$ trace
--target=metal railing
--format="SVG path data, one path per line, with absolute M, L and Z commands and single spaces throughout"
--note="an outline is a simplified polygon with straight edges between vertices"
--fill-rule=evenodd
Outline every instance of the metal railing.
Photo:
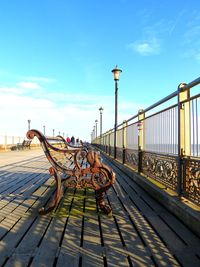
M 200 110 L 199 106 L 200 100 L 200 94 L 196 94 L 192 96 L 192 88 L 199 89 L 200 77 L 188 84 L 181 83 L 176 91 L 147 108 L 143 110 L 139 110 L 138 114 L 135 115 L 126 121 L 117 126 L 116 133 L 116 143 L 114 140 L 115 135 L 114 133 L 115 129 L 112 129 L 92 140 L 92 143 L 112 157 L 114 157 L 114 151 L 116 150 L 115 158 L 122 163 L 134 168 L 137 173 L 142 173 L 146 176 L 159 182 L 169 188 L 177 192 L 179 196 L 183 196 L 200 206 L 200 133 L 199 129 L 200 119 Z M 115 142 L 117 147 L 114 148 Z

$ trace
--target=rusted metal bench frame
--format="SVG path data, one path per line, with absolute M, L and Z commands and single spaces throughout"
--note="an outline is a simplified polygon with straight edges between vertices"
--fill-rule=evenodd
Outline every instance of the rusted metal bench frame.
M 56 191 L 49 206 L 44 208 L 39 209 L 39 214 L 45 214 L 53 210 L 59 203 L 63 195 L 64 186 L 68 187 L 83 188 L 93 188 L 95 191 L 97 202 L 100 208 L 107 214 L 111 213 L 111 208 L 109 204 L 105 200 L 105 193 L 112 185 L 115 181 L 115 173 L 107 165 L 103 164 L 100 155 L 98 151 L 88 149 L 86 146 L 74 146 L 70 145 L 66 142 L 62 136 L 58 136 L 54 139 L 48 138 L 54 140 L 63 145 L 63 147 L 61 148 L 49 142 L 47 137 L 46 137 L 38 130 L 33 129 L 27 132 L 27 138 L 32 139 L 36 136 L 39 140 L 46 156 L 48 160 L 52 166 L 49 169 L 50 175 L 54 177 L 56 182 Z M 60 163 L 57 159 L 52 156 L 52 152 L 56 152 L 66 163 L 66 166 Z M 70 168 L 67 164 L 69 160 L 74 164 L 74 168 Z M 81 164 L 84 162 L 84 165 Z

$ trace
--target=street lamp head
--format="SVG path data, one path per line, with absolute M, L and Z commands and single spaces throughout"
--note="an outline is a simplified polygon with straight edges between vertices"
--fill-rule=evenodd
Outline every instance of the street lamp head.
M 100 113 L 102 113 L 103 109 L 101 106 L 99 109 Z
M 122 72 L 122 70 L 118 68 L 117 64 L 116 66 L 112 71 L 114 76 L 114 80 L 117 81 L 119 80 L 121 72 Z
M 96 119 L 95 122 L 96 123 L 99 121 Z

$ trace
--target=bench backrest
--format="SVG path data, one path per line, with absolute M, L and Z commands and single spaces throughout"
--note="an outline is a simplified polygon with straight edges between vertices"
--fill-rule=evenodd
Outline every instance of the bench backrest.
M 80 153 L 87 153 L 87 149 L 83 146 L 83 144 L 80 146 L 73 146 L 68 144 L 62 136 L 53 137 L 45 136 L 39 131 L 34 129 L 31 130 L 27 132 L 27 137 L 28 139 L 32 139 L 36 136 L 39 140 L 46 156 L 49 161 L 57 170 L 62 172 L 66 170 L 66 172 L 75 168 L 75 167 L 80 168 L 80 164 L 84 163 L 79 161 L 80 155 Z
M 32 140 L 24 140 L 22 144 L 22 146 L 28 148 L 26 147 L 30 147 L 31 143 Z

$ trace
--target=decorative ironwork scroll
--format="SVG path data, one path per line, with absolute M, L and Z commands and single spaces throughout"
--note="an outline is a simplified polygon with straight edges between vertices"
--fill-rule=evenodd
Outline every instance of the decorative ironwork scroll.
M 131 167 L 137 170 L 138 168 L 138 161 L 139 163 L 138 154 L 138 150 L 128 149 L 126 149 L 125 152 L 125 163 Z
M 122 162 L 123 160 L 123 148 L 121 148 L 117 147 L 116 150 L 116 158 Z
M 184 169 L 183 167 L 184 172 L 183 177 L 185 177 L 185 181 L 184 196 L 189 199 L 193 202 L 199 205 L 200 203 L 200 160 L 196 159 L 189 158 L 185 158 L 183 161 L 183 163 Z
M 158 154 L 147 152 L 142 152 L 142 172 L 149 177 L 154 179 L 158 181 L 162 184 L 174 190 L 177 190 L 178 178 L 177 180 L 178 174 L 178 170 L 177 157 L 168 155 Z
M 114 157 L 114 147 L 110 146 L 110 155 Z

